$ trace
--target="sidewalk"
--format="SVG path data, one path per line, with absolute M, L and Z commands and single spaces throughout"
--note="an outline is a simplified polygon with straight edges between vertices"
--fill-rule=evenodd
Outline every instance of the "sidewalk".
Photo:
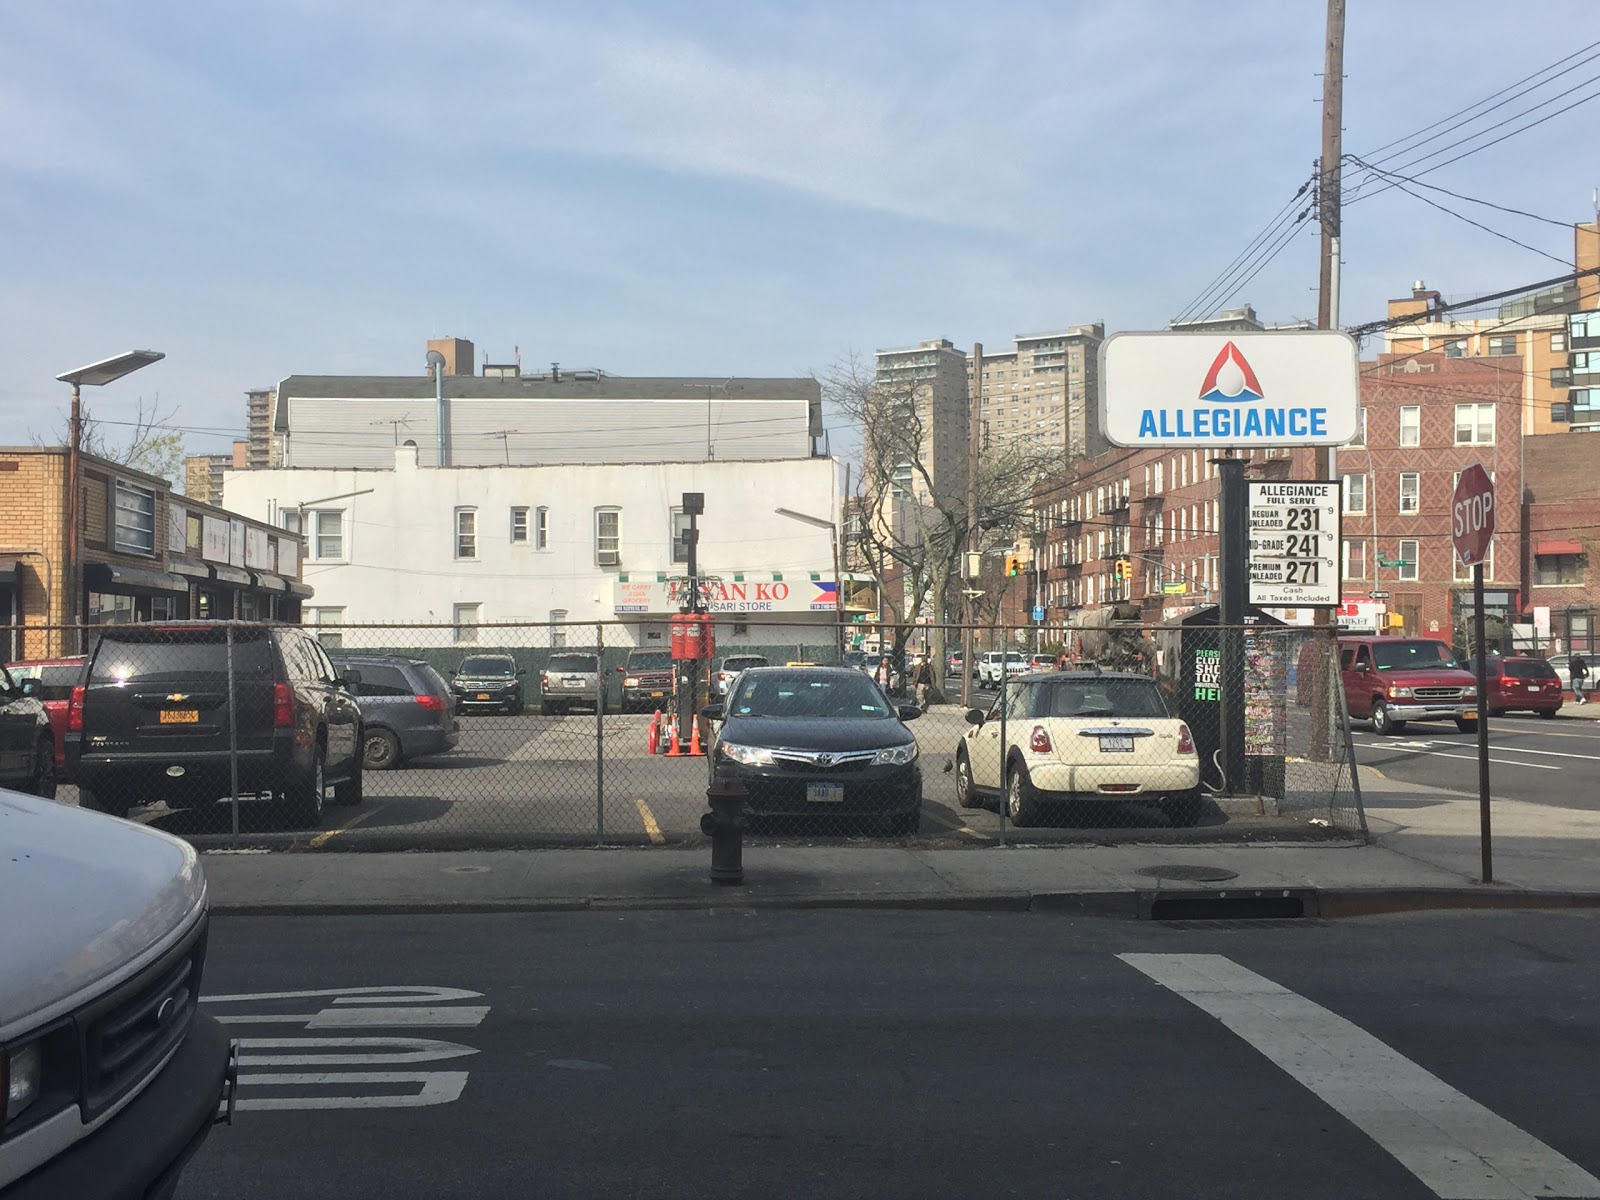
M 305 854 L 212 852 L 202 856 L 216 911 L 239 914 L 421 913 L 606 909 L 801 908 L 832 907 L 1073 911 L 1130 917 L 1148 915 L 1153 900 L 1184 896 L 1297 895 L 1310 915 L 1338 915 L 1429 908 L 1600 906 L 1600 814 L 1506 801 L 1494 804 L 1494 884 L 1480 884 L 1477 798 L 1438 789 L 1398 784 L 1363 769 L 1362 782 L 1373 843 L 1018 846 L 920 850 L 895 847 L 746 846 L 744 887 L 718 887 L 707 882 L 708 846 L 428 853 Z

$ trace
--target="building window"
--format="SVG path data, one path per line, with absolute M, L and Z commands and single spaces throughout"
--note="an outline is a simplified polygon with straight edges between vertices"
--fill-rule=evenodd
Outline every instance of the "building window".
M 297 534 L 303 532 L 302 512 L 297 508 L 279 508 L 279 524 L 282 529 Z
M 620 509 L 616 508 L 595 509 L 595 551 L 597 564 L 603 566 L 620 565 Z
M 535 511 L 534 545 L 536 550 L 544 551 L 549 549 L 549 508 L 540 505 Z
M 1447 358 L 1457 359 L 1466 357 L 1466 342 L 1463 338 L 1445 342 L 1444 353 Z
M 303 610 L 304 614 L 303 623 L 314 629 L 319 643 L 327 650 L 339 650 L 343 649 L 342 632 L 345 609 L 341 607 L 308 607 Z
M 1550 375 L 1550 386 L 1565 388 L 1571 385 L 1572 372 L 1569 367 L 1551 368 Z
M 1402 581 L 1415 581 L 1419 579 L 1419 542 L 1415 539 L 1400 539 L 1399 544 L 1399 553 L 1400 565 L 1397 571 L 1397 578 Z
M 1518 353 L 1516 334 L 1491 336 L 1488 340 L 1490 356 L 1512 356 Z
M 1367 423 L 1368 409 L 1364 406 L 1359 409 L 1358 429 L 1355 435 L 1348 444 L 1352 446 L 1365 446 L 1367 442 Z
M 1567 344 L 1565 331 L 1561 332 L 1554 332 L 1550 334 L 1550 350 L 1554 353 L 1562 353 L 1566 352 Z
M 1420 501 L 1419 497 L 1420 481 L 1419 474 L 1414 472 L 1402 472 L 1399 476 L 1399 493 L 1398 510 L 1400 514 L 1416 515 L 1420 510 Z
M 128 554 L 155 555 L 155 494 L 153 490 L 133 485 L 119 479 L 115 481 L 113 504 L 113 544 L 116 550 Z
M 1400 424 L 1399 429 L 1399 447 L 1416 447 L 1420 445 L 1420 406 L 1402 406 L 1399 411 Z
M 1343 513 L 1348 514 L 1365 514 L 1367 507 L 1366 501 L 1367 479 L 1365 475 L 1359 474 L 1343 475 Z
M 1453 565 L 1453 578 L 1459 582 L 1470 582 L 1473 575 L 1473 567 L 1463 562 L 1460 557 L 1452 548 L 1450 552 Z M 1494 548 L 1492 540 L 1483 562 L 1485 580 L 1494 578 Z
M 1550 414 L 1552 423 L 1570 423 L 1572 418 L 1571 404 L 1564 402 L 1552 402 Z
M 680 508 L 671 509 L 670 547 L 671 557 L 670 561 L 676 563 L 687 563 L 689 558 L 687 533 L 690 527 L 689 516 Z
M 565 625 L 569 614 L 569 610 L 550 610 L 549 617 L 549 627 L 550 645 L 551 649 L 567 647 L 567 631 Z
M 342 528 L 342 510 L 318 510 L 311 514 L 314 533 L 312 550 L 314 559 L 325 561 L 344 559 Z
M 1584 583 L 1584 566 L 1582 556 L 1575 554 L 1540 555 L 1535 555 L 1535 584 L 1543 586 L 1575 585 Z
M 1343 579 L 1364 579 L 1366 575 L 1365 557 L 1366 543 L 1358 540 L 1352 540 L 1344 543 L 1345 557 Z
M 460 559 L 477 559 L 476 522 L 476 509 L 463 508 L 455 510 L 455 558 Z
M 1454 441 L 1456 445 L 1494 445 L 1494 405 L 1490 403 L 1455 404 L 1455 434 Z
M 477 603 L 454 604 L 452 616 L 453 636 L 455 644 L 477 644 L 481 605 Z
M 529 521 L 530 509 L 524 506 L 515 506 L 510 509 L 510 541 L 515 544 L 526 544 L 529 539 Z

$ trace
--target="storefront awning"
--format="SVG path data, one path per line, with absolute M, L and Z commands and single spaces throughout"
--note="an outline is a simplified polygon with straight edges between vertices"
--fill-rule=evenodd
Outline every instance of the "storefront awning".
M 206 564 L 182 558 L 173 557 L 169 558 L 168 569 L 175 574 L 198 579 L 210 580 L 211 576 L 210 568 Z
M 287 581 L 289 594 L 304 599 L 308 599 L 314 597 L 314 589 L 309 585 L 300 581 L 291 580 Z
M 15 587 L 20 582 L 20 568 L 21 564 L 19 558 L 0 558 L 0 587 Z
M 252 576 L 248 571 L 224 565 L 212 564 L 210 569 L 215 581 L 245 587 L 252 586 Z
M 1581 543 L 1575 540 L 1563 539 L 1552 539 L 1535 542 L 1535 556 L 1553 556 L 1578 555 L 1584 553 Z
M 288 582 L 278 575 L 260 572 L 254 572 L 255 585 L 259 588 L 277 592 L 284 592 L 288 590 Z
M 102 563 L 91 563 L 85 565 L 85 578 L 90 590 L 134 592 L 132 591 L 188 592 L 189 582 L 178 576 L 157 570 Z

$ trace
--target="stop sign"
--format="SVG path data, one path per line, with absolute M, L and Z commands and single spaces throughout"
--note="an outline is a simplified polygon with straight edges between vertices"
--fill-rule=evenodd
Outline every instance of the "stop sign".
M 1463 562 L 1468 565 L 1481 563 L 1486 557 L 1495 527 L 1495 502 L 1494 485 L 1481 464 L 1473 464 L 1460 474 L 1452 499 L 1451 512 L 1452 521 L 1451 534 L 1454 547 Z

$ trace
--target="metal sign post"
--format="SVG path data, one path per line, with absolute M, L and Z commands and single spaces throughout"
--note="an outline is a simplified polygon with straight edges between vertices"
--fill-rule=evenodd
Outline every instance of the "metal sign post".
M 1248 593 L 1249 494 L 1243 472 L 1244 460 L 1231 456 L 1212 460 L 1219 469 L 1220 513 L 1220 601 L 1218 615 L 1221 654 L 1220 735 L 1225 794 L 1242 795 L 1246 789 L 1244 655 L 1243 630 Z
M 1473 566 L 1475 669 L 1477 685 L 1477 711 L 1481 860 L 1481 878 L 1483 883 L 1492 883 L 1492 860 L 1487 679 L 1484 606 L 1483 562 L 1489 551 L 1495 529 L 1495 486 L 1481 464 L 1474 463 L 1460 474 L 1452 499 L 1452 540 L 1454 549 L 1463 562 Z

